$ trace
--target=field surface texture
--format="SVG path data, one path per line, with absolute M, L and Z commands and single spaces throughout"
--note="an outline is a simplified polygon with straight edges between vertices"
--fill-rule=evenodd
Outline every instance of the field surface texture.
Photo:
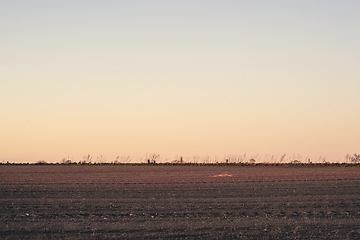
M 255 166 L 98 166 L 58 165 L 1 165 L 0 170 L 0 239 L 233 239 L 360 239 L 360 167 L 315 167 Z

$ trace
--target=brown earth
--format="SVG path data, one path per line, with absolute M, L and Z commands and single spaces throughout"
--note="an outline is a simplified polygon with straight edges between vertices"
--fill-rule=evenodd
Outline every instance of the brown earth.
M 34 184 L 51 183 L 55 184 L 82 183 L 183 183 L 206 182 L 228 182 L 251 181 L 269 181 L 294 180 L 299 181 L 316 180 L 360 179 L 360 167 L 292 167 L 280 166 L 276 167 L 272 166 L 159 166 L 147 165 L 134 166 L 104 165 L 102 166 L 94 165 L 3 165 L 0 168 L 0 184 Z M 226 174 L 232 176 L 221 176 L 221 174 Z
M 5 239 L 143 239 L 161 238 L 178 239 L 230 239 L 234 238 L 249 239 L 360 239 L 360 167 L 270 167 L 218 166 L 97 166 L 57 165 L 1 165 L 0 170 L 0 238 Z

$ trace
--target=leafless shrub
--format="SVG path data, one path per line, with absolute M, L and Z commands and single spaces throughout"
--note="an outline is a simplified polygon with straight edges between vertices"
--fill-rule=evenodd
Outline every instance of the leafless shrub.
M 282 163 L 284 160 L 286 156 L 286 154 L 285 154 L 281 156 L 279 162 L 280 163 Z
M 70 164 L 73 162 L 68 158 L 63 158 L 61 162 L 63 164 Z
M 299 162 L 297 163 L 301 163 L 302 162 L 301 158 L 302 160 L 302 156 L 299 154 L 295 155 L 295 152 L 292 157 L 289 159 L 291 160 L 290 163 L 292 163 L 292 164 L 297 161 Z
M 259 159 L 259 154 L 255 155 L 252 155 L 248 161 L 249 164 L 255 164 L 257 158 L 258 161 Z M 260 161 L 261 163 L 261 158 Z
M 199 155 L 195 155 L 194 157 L 193 155 L 193 163 L 195 164 L 199 163 L 200 157 Z
M 240 161 L 241 163 L 245 161 L 246 157 L 246 155 L 245 153 L 242 157 L 241 155 L 241 160 Z
M 112 163 L 116 164 L 120 164 L 129 163 L 131 162 L 131 157 L 129 156 L 117 156 L 115 161 Z
M 211 163 L 211 159 L 210 156 L 206 155 L 208 156 L 205 156 L 203 159 L 203 163 L 206 164 Z
M 234 155 L 228 155 L 225 159 L 225 163 L 227 158 L 229 164 L 230 163 L 242 163 L 244 159 L 245 155 L 244 154 L 244 158 L 241 154 L 240 156 Z
M 270 164 L 270 163 L 274 163 L 275 161 L 275 156 L 274 155 L 270 155 L 266 154 L 264 158 L 263 163 Z
M 322 162 L 324 164 L 330 164 L 330 162 L 326 161 L 326 158 L 321 156 L 319 158 L 319 162 Z
M 82 164 L 89 164 L 90 166 L 92 158 L 92 157 L 89 153 L 87 156 L 83 156 L 83 160 L 79 163 Z
M 105 157 L 104 159 L 102 155 L 101 155 L 97 157 L 97 161 L 95 161 L 99 164 L 104 164 L 106 160 Z
M 153 154 L 148 155 L 150 156 L 146 156 L 147 162 L 149 164 L 155 164 L 159 161 L 160 157 L 160 154 L 153 153 Z
M 183 157 L 180 157 L 180 159 L 176 159 L 171 162 L 173 164 L 183 164 L 184 162 Z
M 119 164 L 120 163 L 119 158 L 119 157 L 118 155 L 113 163 L 115 164 Z
M 354 164 L 360 163 L 360 154 L 356 154 L 356 153 L 352 156 L 351 157 L 348 153 L 345 158 L 347 158 L 345 159 L 351 163 L 355 163 Z

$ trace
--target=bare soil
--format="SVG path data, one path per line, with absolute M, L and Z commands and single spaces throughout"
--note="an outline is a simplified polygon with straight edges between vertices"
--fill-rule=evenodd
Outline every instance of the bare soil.
M 174 239 L 360 239 L 360 167 L 255 167 L 233 166 L 127 166 L 27 165 L 15 166 L 1 165 L 0 170 L 0 239 Z

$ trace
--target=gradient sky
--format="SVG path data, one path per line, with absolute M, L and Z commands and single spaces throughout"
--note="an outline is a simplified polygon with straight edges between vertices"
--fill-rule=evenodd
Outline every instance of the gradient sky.
M 196 155 L 222 159 L 230 155 L 258 155 L 257 160 L 263 161 L 273 154 L 277 158 L 284 154 L 291 158 L 299 155 L 303 161 L 308 158 L 315 162 L 321 156 L 332 162 L 343 161 L 346 154 L 360 153 L 360 1 L 305 0 L 301 1 L 164 1 L 95 1 L 0 1 L 0 161 L 21 162 L 35 162 L 39 160 L 58 162 L 66 156 L 78 162 L 84 155 L 91 154 L 95 159 L 101 155 L 109 162 L 117 156 L 131 156 L 133 162 L 144 160 L 145 154 L 158 153 L 163 161 L 179 158 L 192 159 Z

